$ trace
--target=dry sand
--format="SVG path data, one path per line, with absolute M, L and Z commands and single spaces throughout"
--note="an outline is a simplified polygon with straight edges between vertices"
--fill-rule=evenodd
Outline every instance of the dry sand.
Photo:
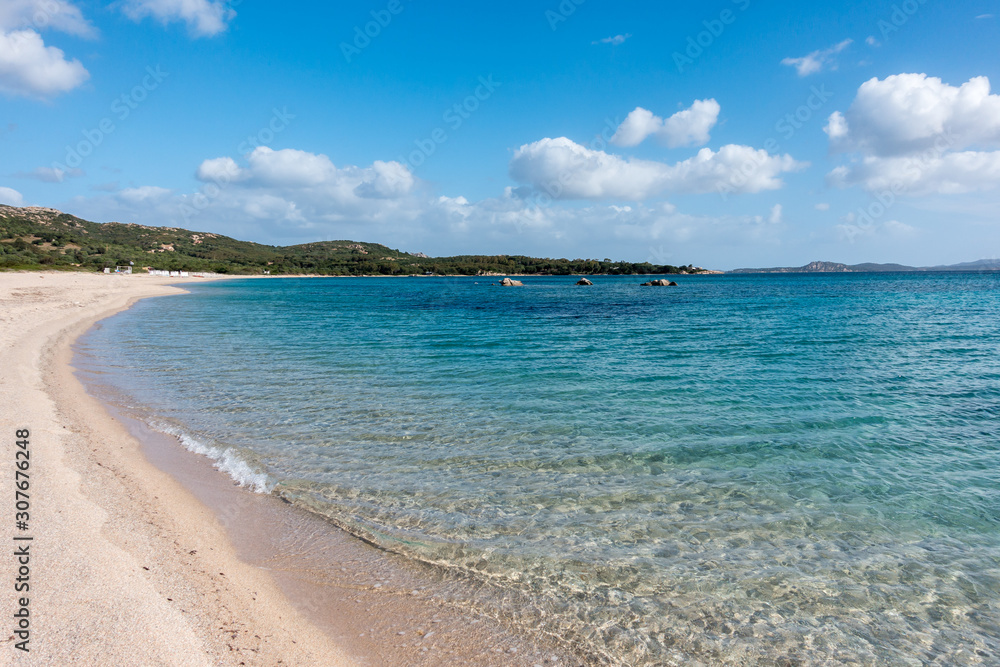
M 0 540 L 0 639 L 0 665 L 457 665 L 484 666 L 580 664 L 585 660 L 554 648 L 560 641 L 537 644 L 470 606 L 462 586 L 437 581 L 418 565 L 379 551 L 270 496 L 259 496 L 238 488 L 201 458 L 111 406 L 107 409 L 86 391 L 71 367 L 71 342 L 95 323 L 143 297 L 184 293 L 177 278 L 48 272 L 0 274 Z M 17 650 L 13 616 L 18 605 L 13 588 L 17 574 L 14 536 L 30 536 L 30 654 Z M 24 427 L 31 431 L 30 530 L 22 532 L 14 527 L 15 431 Z
M 179 279 L 95 274 L 0 273 L 0 471 L 0 533 L 4 542 L 0 550 L 0 637 L 0 664 L 63 665 L 350 665 L 345 652 L 292 607 L 268 574 L 239 560 L 214 515 L 169 476 L 147 462 L 129 433 L 84 392 L 69 370 L 69 343 L 95 321 L 124 308 L 136 298 L 181 292 L 166 285 Z M 30 653 L 14 648 L 15 570 L 14 535 L 30 535 Z M 30 428 L 30 530 L 20 533 L 14 526 L 15 430 Z

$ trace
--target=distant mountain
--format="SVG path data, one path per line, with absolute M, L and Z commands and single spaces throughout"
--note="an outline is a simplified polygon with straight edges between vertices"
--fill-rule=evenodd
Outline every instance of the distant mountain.
M 1000 270 L 1000 259 L 985 259 L 977 261 L 963 263 L 947 266 L 942 266 L 932 267 L 926 270 L 937 271 L 996 271 Z
M 985 259 L 977 261 L 958 264 L 929 267 L 914 267 L 897 264 L 888 264 L 866 263 L 851 265 L 839 263 L 820 261 L 816 261 L 801 267 L 749 268 L 738 269 L 728 272 L 735 274 L 790 273 L 864 273 L 887 272 L 967 272 L 1000 271 L 1000 260 L 994 259 Z
M 557 275 L 590 274 L 627 275 L 712 273 L 694 266 L 675 266 L 587 259 L 559 259 L 501 255 L 433 258 L 421 253 L 408 253 L 379 244 L 350 241 L 328 241 L 281 247 L 242 241 L 217 234 L 170 227 L 154 227 L 128 223 L 94 223 L 49 208 L 0 206 L 0 269 L 34 269 L 97 270 L 134 263 L 134 267 L 241 274 L 397 275 Z

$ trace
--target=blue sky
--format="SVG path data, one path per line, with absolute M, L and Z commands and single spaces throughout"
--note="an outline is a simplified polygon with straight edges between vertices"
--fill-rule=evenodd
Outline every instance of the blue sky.
M 622 259 L 715 267 L 798 265 L 814 260 L 897 262 L 922 265 L 973 260 L 1000 255 L 1000 96 L 989 88 L 1000 76 L 1000 1 L 897 1 L 811 3 L 734 0 L 694 3 L 573 0 L 483 5 L 392 0 L 330 4 L 195 0 L 5 0 L 0 17 L 0 203 L 55 207 L 89 219 L 182 227 L 275 244 L 351 238 L 429 254 L 504 253 Z

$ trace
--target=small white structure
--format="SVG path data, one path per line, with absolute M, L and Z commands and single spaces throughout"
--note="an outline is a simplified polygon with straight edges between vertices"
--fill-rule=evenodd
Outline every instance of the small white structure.
M 189 272 L 185 271 L 179 271 L 159 270 L 150 268 L 146 270 L 151 275 L 170 277 L 188 277 L 190 276 Z
M 131 265 L 127 266 L 116 266 L 115 273 L 120 274 L 125 274 L 129 275 L 132 274 L 132 266 Z

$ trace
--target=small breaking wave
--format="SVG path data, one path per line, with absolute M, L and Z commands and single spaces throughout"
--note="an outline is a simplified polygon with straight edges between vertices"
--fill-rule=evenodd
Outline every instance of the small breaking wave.
M 187 450 L 211 459 L 215 468 L 231 477 L 239 486 L 247 488 L 256 493 L 263 494 L 270 494 L 277 482 L 266 473 L 256 468 L 241 456 L 239 450 L 233 447 L 222 447 L 206 444 L 184 432 L 179 428 L 166 424 L 150 424 L 157 430 L 175 437 Z

